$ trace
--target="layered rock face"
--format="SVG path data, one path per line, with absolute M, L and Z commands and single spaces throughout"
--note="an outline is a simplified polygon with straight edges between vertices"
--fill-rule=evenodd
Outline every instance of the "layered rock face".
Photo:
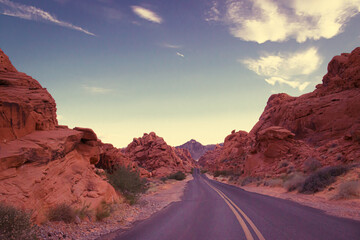
M 304 170 L 303 162 L 310 158 L 316 159 L 324 165 L 334 165 L 359 161 L 360 157 L 360 143 L 359 139 L 360 123 L 360 48 L 356 48 L 352 53 L 334 57 L 328 66 L 328 72 L 323 79 L 323 83 L 318 85 L 316 91 L 297 97 L 292 97 L 284 93 L 272 95 L 269 99 L 266 107 L 258 122 L 249 133 L 233 133 L 226 138 L 221 152 L 216 154 L 215 159 L 211 158 L 214 154 L 208 154 L 210 162 L 217 162 L 208 168 L 230 169 L 235 167 L 237 171 L 249 174 L 256 175 L 277 174 L 291 169 Z M 203 159 L 202 164 L 206 166 L 207 159 Z M 286 169 L 282 169 L 281 165 L 287 165 Z M 279 163 L 287 160 L 286 164 Z
M 33 211 L 33 217 L 38 223 L 45 220 L 48 209 L 53 206 L 65 202 L 75 207 L 80 207 L 84 204 L 91 204 L 91 208 L 95 209 L 102 201 L 111 202 L 119 200 L 119 196 L 103 176 L 96 174 L 97 170 L 94 165 L 98 163 L 103 152 L 102 143 L 98 140 L 96 135 L 91 129 L 81 128 L 69 129 L 64 126 L 58 126 L 56 116 L 56 105 L 54 100 L 48 92 L 35 80 L 23 73 L 18 72 L 12 65 L 7 56 L 0 49 L 0 190 L 0 200 L 23 209 L 29 209 Z
M 19 138 L 37 130 L 53 130 L 57 124 L 56 113 L 56 105 L 54 100 L 45 88 L 42 88 L 38 81 L 23 73 L 18 72 L 12 65 L 8 57 L 0 49 L 0 134 L 0 142 L 4 142 L 13 140 Z
M 176 148 L 181 149 L 185 149 L 189 151 L 193 159 L 198 160 L 199 160 L 201 156 L 205 154 L 207 151 L 212 150 L 214 149 L 216 145 L 205 145 L 205 146 L 193 139 L 191 139 L 191 140 L 181 145 L 176 147 Z
M 132 143 L 130 143 L 124 151 L 125 155 L 129 157 L 133 161 L 137 163 L 140 167 L 145 169 L 151 173 L 151 175 L 157 177 L 166 176 L 177 171 L 189 172 L 195 164 L 190 154 L 187 150 L 181 149 L 177 149 L 168 145 L 163 138 L 159 137 L 153 132 L 149 134 L 145 134 L 140 138 L 134 138 Z

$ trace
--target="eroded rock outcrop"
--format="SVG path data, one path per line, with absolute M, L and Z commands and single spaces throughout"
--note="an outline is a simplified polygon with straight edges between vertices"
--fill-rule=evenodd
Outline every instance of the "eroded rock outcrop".
M 328 72 L 323 79 L 323 83 L 318 85 L 315 91 L 298 97 L 292 97 L 284 93 L 272 95 L 269 99 L 267 105 L 258 122 L 248 134 L 244 132 L 233 133 L 225 139 L 224 147 L 220 151 L 205 155 L 201 162 L 203 166 L 208 167 L 213 171 L 218 169 L 233 170 L 251 175 L 279 174 L 294 169 L 303 170 L 304 161 L 310 158 L 316 159 L 324 165 L 334 165 L 359 161 L 360 157 L 360 146 L 359 142 L 360 122 L 360 48 L 356 48 L 352 53 L 334 57 L 328 65 Z M 285 160 L 287 164 L 279 164 Z M 211 164 L 207 165 L 208 160 Z
M 49 208 L 57 204 L 66 203 L 78 208 L 90 204 L 90 209 L 95 209 L 102 201 L 111 202 L 117 201 L 121 198 L 103 176 L 98 175 L 95 166 L 99 161 L 103 152 L 102 143 L 98 140 L 96 135 L 91 129 L 81 128 L 70 129 L 65 126 L 58 126 L 56 115 L 56 105 L 54 100 L 48 92 L 37 81 L 23 73 L 18 72 L 4 53 L 0 49 L 0 200 L 20 208 L 32 210 L 33 218 L 38 222 L 44 221 Z
M 6 55 L 0 50 L 0 123 L 0 142 L 4 142 L 13 140 L 19 138 L 37 130 L 53 130 L 57 124 L 56 113 L 56 105 L 54 100 L 47 90 L 40 85 L 36 80 L 25 74 L 19 72 L 15 69 Z
M 132 143 L 130 143 L 124 151 L 125 155 L 129 157 L 133 161 L 137 163 L 140 167 L 145 169 L 150 172 L 153 176 L 157 177 L 166 176 L 177 171 L 189 172 L 195 164 L 188 151 L 183 149 L 180 150 L 170 146 L 165 142 L 163 138 L 159 137 L 153 132 L 149 134 L 145 134 L 140 138 L 134 138 Z

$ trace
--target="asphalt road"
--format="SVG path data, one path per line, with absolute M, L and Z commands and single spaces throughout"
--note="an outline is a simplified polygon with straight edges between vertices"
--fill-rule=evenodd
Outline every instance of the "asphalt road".
M 129 230 L 121 233 L 114 239 L 121 240 L 189 240 L 193 239 L 202 240 L 220 240 L 243 239 L 250 240 L 254 239 L 279 240 L 285 239 L 294 240 L 341 240 L 360 240 L 360 222 L 352 220 L 326 215 L 322 211 L 285 200 L 248 192 L 236 187 L 210 180 L 196 170 L 194 174 L 194 180 L 190 181 L 186 187 L 182 201 L 173 203 L 168 207 L 144 221 L 138 223 Z

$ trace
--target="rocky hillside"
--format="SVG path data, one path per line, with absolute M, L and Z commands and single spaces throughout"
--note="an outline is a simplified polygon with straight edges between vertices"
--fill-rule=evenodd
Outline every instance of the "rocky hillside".
M 193 159 L 198 160 L 199 160 L 201 156 L 205 154 L 207 151 L 212 150 L 217 146 L 213 144 L 211 145 L 203 145 L 195 140 L 193 139 L 191 139 L 191 140 L 181 145 L 176 147 L 176 148 L 181 149 L 185 149 L 189 151 Z
M 356 48 L 352 53 L 346 53 L 334 57 L 328 65 L 328 72 L 323 78 L 323 83 L 316 86 L 316 91 L 297 97 L 292 97 L 284 93 L 272 95 L 269 99 L 266 107 L 258 122 L 249 133 L 233 131 L 226 139 L 222 148 L 217 148 L 200 159 L 200 163 L 211 170 L 226 170 L 253 175 L 260 175 L 279 174 L 296 170 L 305 170 L 305 162 L 310 159 L 318 161 L 323 165 L 334 165 L 358 162 L 360 158 L 360 48 Z
M 65 126 L 59 126 L 56 117 L 56 105 L 54 100 L 47 90 L 40 85 L 38 81 L 23 73 L 18 72 L 12 65 L 8 57 L 0 49 L 0 192 L 0 201 L 4 201 L 22 209 L 32 209 L 33 217 L 38 222 L 45 220 L 48 209 L 57 204 L 66 203 L 78 208 L 86 204 L 91 204 L 91 208 L 96 208 L 102 201 L 109 202 L 117 201 L 119 197 L 112 186 L 102 177 L 96 174 L 97 170 L 94 165 L 98 163 L 103 153 L 102 144 L 91 129 L 81 128 L 70 129 Z
M 163 138 L 159 137 L 153 132 L 149 134 L 145 134 L 140 138 L 134 138 L 132 143 L 127 146 L 124 151 L 125 155 L 129 157 L 132 161 L 137 163 L 141 168 L 143 168 L 151 173 L 151 175 L 157 177 L 166 176 L 177 171 L 191 172 L 189 171 L 196 165 L 190 154 L 187 150 L 183 149 L 177 149 L 168 145 Z

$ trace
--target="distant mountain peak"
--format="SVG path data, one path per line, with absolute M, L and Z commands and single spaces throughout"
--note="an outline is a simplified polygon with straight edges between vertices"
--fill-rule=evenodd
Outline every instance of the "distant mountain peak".
M 176 147 L 176 148 L 187 149 L 190 153 L 193 159 L 197 160 L 204 154 L 208 151 L 214 149 L 216 145 L 215 144 L 209 145 L 203 145 L 199 142 L 194 139 L 192 139 L 181 145 Z

